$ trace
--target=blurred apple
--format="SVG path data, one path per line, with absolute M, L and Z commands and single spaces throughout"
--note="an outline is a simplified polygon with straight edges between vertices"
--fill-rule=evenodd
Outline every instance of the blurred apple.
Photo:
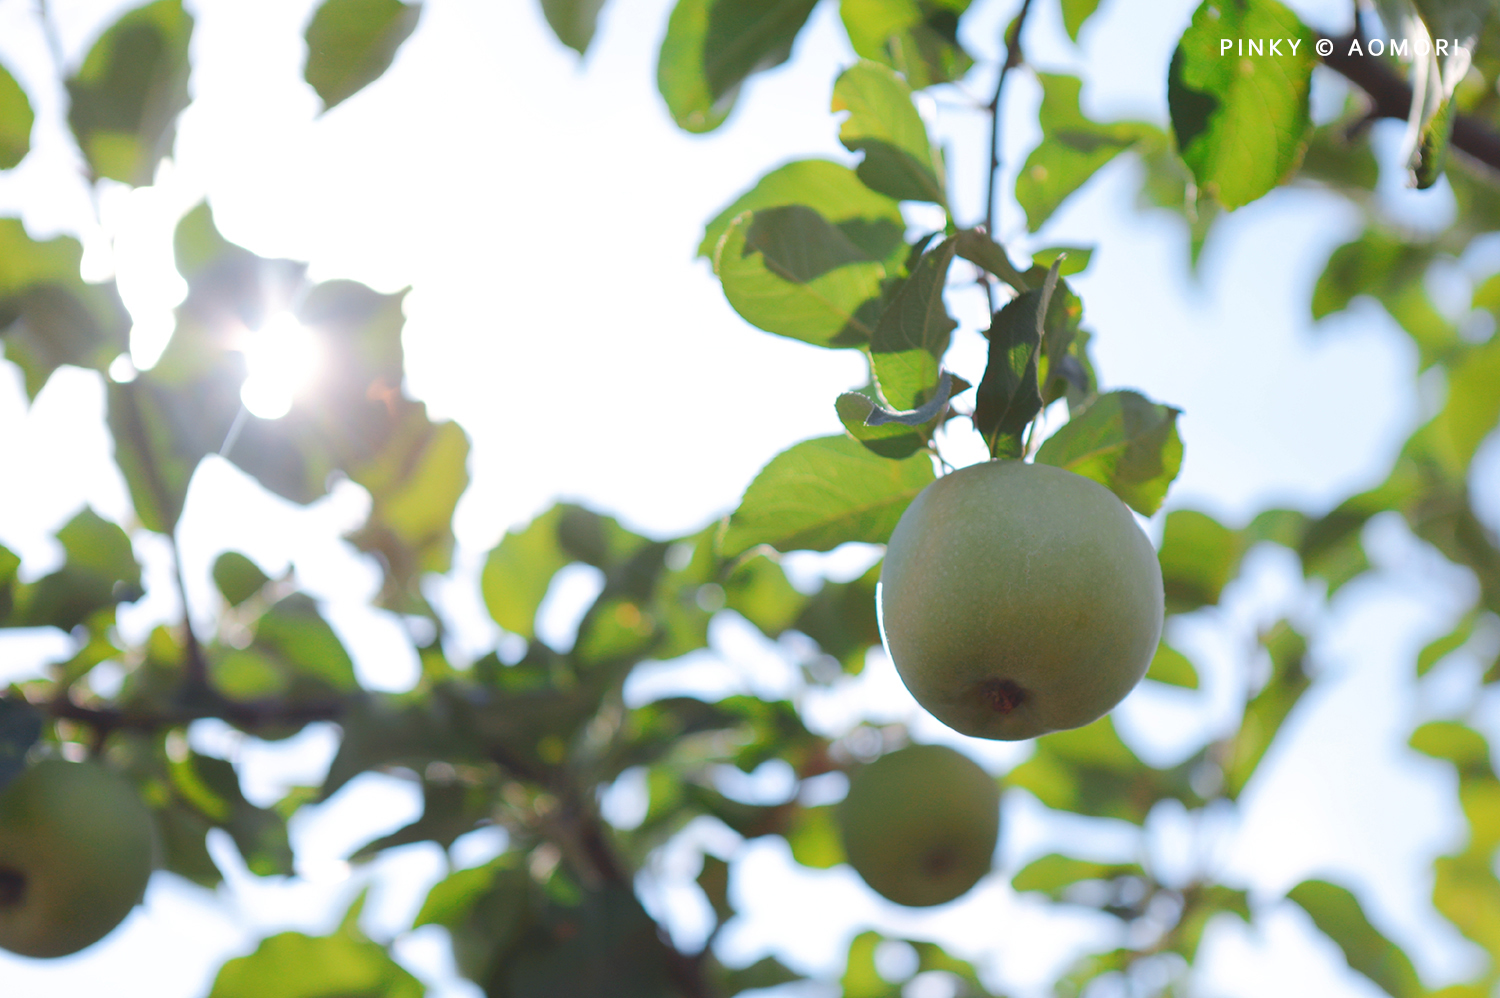
M 72 954 L 98 941 L 117 927 L 142 899 L 152 869 L 155 831 L 151 815 L 128 780 L 99 764 L 47 759 L 35 763 L 0 793 L 0 948 L 28 957 L 49 958 Z
M 912 745 L 883 756 L 857 773 L 836 813 L 848 861 L 872 889 L 894 902 L 912 907 L 943 904 L 964 894 L 991 869 L 999 828 L 999 788 L 994 778 L 968 757 L 943 745 Z

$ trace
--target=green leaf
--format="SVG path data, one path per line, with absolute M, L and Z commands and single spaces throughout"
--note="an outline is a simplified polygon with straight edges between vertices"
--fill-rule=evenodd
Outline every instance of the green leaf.
M 915 90 L 961 79 L 972 65 L 972 60 L 957 40 L 959 19 L 969 6 L 969 0 L 840 0 L 840 14 L 852 47 L 861 58 L 879 62 L 900 73 Z
M 256 594 L 271 580 L 250 558 L 241 553 L 227 550 L 215 560 L 212 570 L 212 577 L 217 588 L 231 606 L 237 606 Z
M 577 904 L 550 903 L 539 916 L 538 925 L 515 945 L 497 967 L 489 992 L 515 998 L 659 998 L 679 992 L 673 983 L 669 954 L 656 923 L 644 912 L 629 883 L 608 885 L 601 890 L 582 892 Z
M 1059 276 L 1064 277 L 1074 275 L 1085 270 L 1090 262 L 1094 247 L 1081 247 L 1064 246 L 1039 249 L 1032 253 L 1032 265 L 1048 271 L 1054 262 L 1061 260 L 1059 267 Z
M 1043 102 L 1038 116 L 1044 137 L 1032 151 L 1016 177 L 1016 199 L 1027 214 L 1028 231 L 1036 232 L 1064 201 L 1118 154 L 1159 133 L 1153 126 L 1134 122 L 1099 124 L 1085 117 L 1079 107 L 1080 79 L 1072 76 L 1037 73 L 1043 88 Z
M 726 861 L 710 854 L 704 854 L 702 858 L 702 867 L 696 881 L 713 909 L 717 923 L 725 922 L 734 915 L 734 909 L 729 900 L 729 886 L 730 866 Z
M 43 718 L 40 712 L 25 700 L 14 696 L 0 696 L 0 792 L 25 769 L 27 752 L 42 734 Z
M 827 583 L 809 599 L 803 611 L 793 626 L 817 642 L 823 652 L 837 659 L 847 674 L 858 674 L 863 670 L 866 651 L 881 643 L 876 610 L 875 593 L 881 570 L 878 563 L 859 578 L 847 583 Z
M 847 542 L 884 543 L 909 502 L 934 479 L 930 460 L 924 452 L 899 461 L 880 458 L 846 435 L 808 439 L 774 457 L 750 484 L 737 510 L 731 516 L 718 544 L 724 557 L 734 557 L 761 543 L 783 551 L 802 549 L 827 551 Z
M 231 763 L 222 759 L 191 753 L 185 761 L 168 764 L 173 789 L 181 800 L 195 808 L 210 823 L 227 831 L 235 843 L 249 870 L 259 876 L 290 876 L 293 871 L 293 856 L 284 819 L 273 810 L 256 807 L 244 799 L 237 775 Z
M 184 11 L 181 0 L 158 0 L 126 13 L 95 42 L 77 73 L 66 81 L 70 99 L 68 120 L 93 178 L 104 177 L 137 187 L 151 184 L 159 161 L 171 152 L 177 115 L 189 104 L 188 79 L 190 68 L 188 50 L 194 19 Z
M 1463 773 L 1493 779 L 1489 747 L 1483 735 L 1468 726 L 1456 721 L 1436 721 L 1423 724 L 1414 731 L 1409 741 L 1412 748 L 1426 755 L 1451 762 Z
M 477 828 L 491 819 L 496 788 L 488 782 L 467 779 L 461 775 L 450 780 L 422 779 L 423 814 L 415 821 L 389 834 L 371 841 L 352 854 L 350 860 L 361 861 L 373 857 L 383 850 L 413 843 L 431 841 L 447 848 L 459 837 Z
M 1231 210 L 1253 201 L 1277 186 L 1298 166 L 1310 126 L 1308 98 L 1312 69 L 1317 63 L 1314 34 L 1277 0 L 1247 0 L 1229 3 L 1204 0 L 1174 53 L 1169 72 L 1168 101 L 1179 153 L 1193 172 L 1200 193 Z M 1273 40 L 1282 43 L 1267 52 Z
M 1351 968 L 1365 976 L 1394 998 L 1413 998 L 1426 994 L 1407 955 L 1370 923 L 1354 895 L 1343 887 L 1321 880 L 1306 880 L 1288 892 L 1288 898 L 1303 908 L 1312 919 L 1317 928 L 1335 942 L 1343 952 Z
M 1033 861 L 1016 874 L 1012 881 L 1013 888 L 1019 892 L 1038 891 L 1046 893 L 1055 900 L 1063 900 L 1066 887 L 1085 880 L 1112 880 L 1118 877 L 1132 876 L 1144 879 L 1144 872 L 1139 864 L 1111 864 L 1082 860 L 1059 854 L 1050 854 Z
M 1462 647 L 1469 641 L 1479 620 L 1478 612 L 1470 612 L 1460 619 L 1453 629 L 1425 645 L 1418 654 L 1416 665 L 1416 673 L 1419 677 L 1425 675 L 1434 665 Z
M 1305 670 L 1307 641 L 1285 621 L 1281 621 L 1259 639 L 1271 659 L 1271 676 L 1264 686 L 1246 705 L 1239 731 L 1234 737 L 1225 771 L 1226 796 L 1235 799 L 1248 782 L 1289 714 L 1311 682 Z
M 1446 170 L 1453 129 L 1457 113 L 1455 102 L 1452 98 L 1445 98 L 1422 125 L 1417 146 L 1414 152 L 1412 171 L 1413 187 L 1424 190 L 1433 187 Z
M 1180 410 L 1152 402 L 1134 391 L 1115 391 L 1100 396 L 1079 412 L 1040 447 L 1035 460 L 1061 467 L 1103 484 L 1134 510 L 1148 516 L 1159 510 L 1168 488 L 1180 469 L 1183 450 L 1176 423 Z
M 790 57 L 793 42 L 818 0 L 678 0 L 669 21 L 658 59 L 657 85 L 677 125 L 690 132 L 707 132 L 721 125 L 732 109 L 742 83 L 753 73 L 780 65 Z
M 122 602 L 133 602 L 142 596 L 140 567 L 135 559 L 130 539 L 119 525 L 104 520 L 87 507 L 64 525 L 56 535 L 66 554 L 64 566 L 34 583 L 16 586 L 10 626 L 52 626 L 68 632 L 87 621 L 93 614 Z
M 1470 348 L 1449 363 L 1447 374 L 1448 386 L 1446 404 L 1435 420 L 1434 431 L 1444 446 L 1444 455 L 1452 468 L 1461 474 L 1466 471 L 1479 447 L 1500 422 L 1500 337 L 1493 336 L 1486 343 Z
M 315 12 L 305 31 L 308 54 L 303 76 L 323 101 L 325 110 L 330 109 L 377 79 L 390 67 L 399 48 L 413 32 L 421 15 L 422 3 L 405 4 L 399 0 L 325 0 Z
M 1366 293 L 1376 298 L 1417 343 L 1422 369 L 1443 358 L 1460 342 L 1457 329 L 1435 308 L 1425 288 L 1424 276 L 1436 255 L 1436 247 L 1430 244 L 1409 242 L 1397 235 L 1373 228 L 1367 230 L 1357 239 L 1335 249 L 1316 284 L 1311 302 L 1314 320 L 1346 308 L 1355 297 Z
M 257 620 L 253 647 L 269 656 L 282 670 L 294 690 L 303 685 L 311 691 L 349 692 L 358 688 L 352 661 L 336 634 L 324 619 L 311 599 L 300 593 L 295 593 L 277 602 Z
M 7 170 L 17 166 L 30 150 L 30 136 L 34 120 L 34 115 L 25 91 L 4 66 L 0 64 L 0 170 Z
M 861 345 L 873 335 L 886 268 L 813 209 L 797 204 L 744 213 L 732 222 L 718 246 L 714 263 L 728 301 L 743 318 L 760 329 L 820 346 L 837 347 Z
M 33 399 L 57 367 L 69 364 L 103 371 L 126 348 L 131 321 L 113 282 L 95 285 L 83 282 L 79 272 L 83 249 L 77 240 L 63 235 L 41 243 L 30 238 L 18 218 L 0 218 L 0 334 L 4 335 L 4 357 L 21 367 L 28 397 Z
M 956 251 L 956 240 L 947 239 L 924 254 L 882 315 L 870 343 L 871 362 L 880 394 L 890 408 L 900 411 L 915 410 L 934 399 L 940 378 L 939 362 L 948 347 L 952 330 L 958 325 L 948 314 L 943 298 L 947 275 Z
M 1164 642 L 1160 642 L 1147 671 L 1145 678 L 1166 684 L 1197 690 L 1199 684 L 1197 672 L 1190 660 L 1184 655 Z
M 330 936 L 314 937 L 290 931 L 263 939 L 252 954 L 226 961 L 216 976 L 209 998 L 421 998 L 425 992 L 421 983 L 392 959 L 384 947 L 358 935 L 353 929 L 344 929 Z
M 832 805 L 826 805 L 812 808 L 800 808 L 786 833 L 786 837 L 795 861 L 804 866 L 826 870 L 846 860 Z
M 1177 799 L 1191 808 L 1202 802 L 1191 788 L 1190 773 L 1203 756 L 1192 758 L 1169 770 L 1159 770 L 1142 763 L 1120 738 L 1108 716 L 1083 727 L 1044 735 L 1036 741 L 1036 752 L 1007 775 L 1006 784 L 1032 792 L 1046 807 L 1090 816 L 1115 818 L 1141 825 L 1157 800 Z
M 866 187 L 850 168 L 825 160 L 812 159 L 790 162 L 767 174 L 707 224 L 704 237 L 698 249 L 698 256 L 714 259 L 718 245 L 732 222 L 745 212 L 792 205 L 801 205 L 811 208 L 863 250 L 868 258 L 880 260 L 890 265 L 898 263 L 908 250 L 903 240 L 906 224 L 897 202 Z
M 755 556 L 740 563 L 724 582 L 725 608 L 737 612 L 769 637 L 775 638 L 792 626 L 809 599 L 792 586 L 778 562 L 766 556 Z
M 558 525 L 566 509 L 559 505 L 551 508 L 522 529 L 509 531 L 487 557 L 481 576 L 481 592 L 492 619 L 504 629 L 529 640 L 533 638 L 535 614 L 546 594 L 556 572 L 574 560 L 562 547 L 558 538 Z
M 1057 282 L 1055 265 L 1043 287 L 1021 293 L 995 315 L 987 335 L 990 342 L 986 370 L 976 391 L 974 424 L 986 441 L 992 456 L 1014 458 L 1022 456 L 1022 432 L 1043 407 L 1038 369 L 1047 314 Z
M 596 30 L 598 16 L 606 0 L 541 0 L 542 13 L 560 42 L 576 51 L 581 55 L 585 54 Z
M 842 393 L 836 401 L 836 409 L 841 421 L 852 436 L 873 452 L 884 457 L 899 459 L 908 456 L 925 445 L 947 411 L 950 398 L 972 386 L 946 371 L 942 371 L 935 391 L 919 408 L 897 411 L 887 408 L 878 388 L 873 383 L 860 391 Z
M 774 957 L 767 956 L 746 967 L 723 971 L 722 978 L 722 993 L 726 995 L 736 995 L 743 991 L 774 988 L 780 985 L 803 980 L 803 976 L 789 969 Z
M 1206 605 L 1216 605 L 1224 587 L 1237 572 L 1244 545 L 1236 533 L 1206 514 L 1194 510 L 1181 509 L 1171 511 L 1165 519 L 1163 539 L 1159 554 L 1168 613 L 1185 613 Z
M 1082 25 L 1096 10 L 1099 4 L 1099 0 L 1061 0 L 1062 13 L 1065 28 L 1071 40 L 1077 42 Z
M 841 993 L 844 998 L 893 998 L 900 993 L 900 987 L 894 987 L 879 974 L 874 958 L 876 949 L 883 940 L 879 934 L 873 931 L 866 931 L 856 936 L 851 942 L 846 964 L 846 969 L 841 981 Z
M 861 181 L 873 190 L 899 200 L 929 201 L 947 207 L 940 164 L 930 145 L 926 128 L 911 100 L 911 88 L 889 68 L 866 60 L 841 73 L 835 85 L 831 110 L 851 112 L 840 127 L 839 138 L 847 150 L 865 153 L 856 171 Z

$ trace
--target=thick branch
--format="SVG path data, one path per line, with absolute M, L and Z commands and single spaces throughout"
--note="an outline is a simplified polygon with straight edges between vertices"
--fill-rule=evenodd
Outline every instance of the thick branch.
M 203 704 L 158 711 L 145 711 L 106 707 L 84 707 L 64 697 L 46 703 L 43 708 L 53 716 L 87 725 L 102 733 L 117 730 L 155 731 L 164 728 L 183 726 L 197 720 L 213 718 L 222 720 L 248 732 L 275 727 L 340 720 L 350 704 L 346 699 L 315 700 L 291 703 L 275 700 L 238 702 L 217 698 Z
M 1345 37 L 1326 39 L 1334 44 L 1331 54 L 1322 58 L 1323 63 L 1361 88 L 1368 96 L 1372 104 L 1370 118 L 1384 117 L 1407 120 L 1412 100 L 1412 88 L 1382 59 L 1348 54 L 1355 35 Z M 1452 146 L 1500 173 L 1500 135 L 1488 124 L 1472 116 L 1460 114 L 1455 117 L 1452 136 Z

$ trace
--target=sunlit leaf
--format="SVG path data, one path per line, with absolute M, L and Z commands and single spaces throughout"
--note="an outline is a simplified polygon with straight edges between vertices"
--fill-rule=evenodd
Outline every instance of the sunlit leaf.
M 817 0 L 678 0 L 669 20 L 658 61 L 657 85 L 677 125 L 691 132 L 707 132 L 719 126 L 728 115 L 746 78 L 755 72 L 779 65 L 789 59 L 793 43 Z
M 1240 728 L 1233 740 L 1230 757 L 1225 769 L 1226 794 L 1231 798 L 1237 797 L 1251 778 L 1289 713 L 1312 682 L 1306 672 L 1307 643 L 1305 639 L 1284 620 L 1261 637 L 1261 643 L 1269 655 L 1272 669 L 1270 678 L 1246 706 Z
M 1183 450 L 1176 423 L 1180 410 L 1152 402 L 1134 391 L 1115 391 L 1098 397 L 1049 438 L 1037 452 L 1036 461 L 1061 467 L 1099 482 L 1138 512 L 1150 516 L 1158 510 L 1181 466 Z
M 871 189 L 898 200 L 930 201 L 945 206 L 944 180 L 938 161 L 930 145 L 926 129 L 911 100 L 911 88 L 888 67 L 864 60 L 842 73 L 835 85 L 831 110 L 851 112 L 840 126 L 839 139 L 848 150 L 865 154 L 855 173 Z
M 843 435 L 811 439 L 793 446 L 772 459 L 753 480 L 719 541 L 723 556 L 734 557 L 762 542 L 782 551 L 802 549 L 826 551 L 850 541 L 884 543 L 911 499 L 934 479 L 930 458 L 921 453 L 897 462 L 874 455 L 853 439 Z
M 1168 84 L 1168 102 L 1179 151 L 1193 173 L 1201 194 L 1232 210 L 1253 201 L 1280 183 L 1298 165 L 1310 125 L 1308 98 L 1312 69 L 1317 63 L 1312 32 L 1276 0 L 1250 0 L 1232 5 L 1205 0 L 1195 13 L 1172 58 Z
M 1446 446 L 1444 456 L 1450 461 L 1453 469 L 1460 472 L 1467 469 L 1479 447 L 1500 422 L 1500 337 L 1492 336 L 1489 341 L 1466 351 L 1447 366 L 1447 399 L 1435 422 L 1435 431 Z
M 891 409 L 904 411 L 917 409 L 932 398 L 938 386 L 940 373 L 939 362 L 948 347 L 952 330 L 957 326 L 947 311 L 943 297 L 948 272 L 956 250 L 955 240 L 947 239 L 925 253 L 882 315 L 870 343 L 871 362 L 880 394 Z
M 719 242 L 732 222 L 744 212 L 799 204 L 811 208 L 866 252 L 867 257 L 891 264 L 898 262 L 907 250 L 903 237 L 906 224 L 896 201 L 867 188 L 848 167 L 825 160 L 811 159 L 791 162 L 769 172 L 707 224 L 697 255 L 713 259 Z
M 1168 613 L 1189 612 L 1201 606 L 1217 604 L 1224 587 L 1236 573 L 1243 548 L 1242 541 L 1234 532 L 1206 514 L 1194 510 L 1180 509 L 1167 513 L 1159 556 Z
M 801 865 L 821 869 L 830 868 L 846 860 L 832 805 L 799 809 L 786 835 L 794 859 Z
M 1197 689 L 1199 685 L 1197 672 L 1192 663 L 1187 657 L 1163 641 L 1158 646 L 1147 671 L 1145 678 L 1166 684 L 1191 689 Z
M 1079 36 L 1079 32 L 1083 24 L 1095 11 L 1099 4 L 1099 0 L 1061 0 L 1061 4 L 1064 24 L 1070 38 L 1076 42 Z
M 903 75 L 913 89 L 919 90 L 932 85 L 961 79 L 973 62 L 957 39 L 959 19 L 969 6 L 969 0 L 840 0 L 840 14 L 852 46 L 859 57 L 882 63 Z
M 1006 778 L 1007 785 L 1027 789 L 1049 808 L 1093 816 L 1116 818 L 1140 824 L 1158 800 L 1175 799 L 1194 807 L 1199 799 L 1189 783 L 1189 774 L 1198 761 L 1193 759 L 1171 769 L 1159 770 L 1143 764 L 1119 737 L 1108 715 L 1084 727 L 1041 736 L 1034 755 L 1011 771 Z
M 71 364 L 103 371 L 126 348 L 131 322 L 113 282 L 97 285 L 84 283 L 79 274 L 83 246 L 73 237 L 61 236 L 43 242 L 31 239 L 18 218 L 0 218 L 0 333 L 3 337 L 5 358 L 21 367 L 28 397 L 34 398 L 58 365 Z
M 0 171 L 14 168 L 30 151 L 30 138 L 34 115 L 25 91 L 4 66 L 0 64 Z
M 1065 888 L 1084 880 L 1108 880 L 1123 876 L 1144 877 L 1140 864 L 1112 864 L 1087 861 L 1055 853 L 1049 854 L 1031 862 L 1013 877 L 1012 886 L 1017 892 L 1041 891 L 1058 900 L 1064 898 Z
M 763 330 L 822 346 L 856 346 L 870 339 L 879 316 L 881 284 L 886 275 L 886 267 L 810 207 L 789 205 L 741 215 L 732 222 L 717 248 L 714 263 L 728 301 L 742 317 Z
M 1287 897 L 1302 907 L 1321 931 L 1336 943 L 1343 952 L 1351 968 L 1367 977 L 1394 998 L 1413 998 L 1426 994 L 1407 955 L 1370 923 L 1354 895 L 1345 888 L 1322 880 L 1306 880 L 1294 887 Z
M 159 161 L 171 153 L 177 116 L 188 105 L 189 47 L 194 19 L 184 11 L 181 0 L 157 0 L 124 14 L 93 45 L 77 73 L 66 81 L 70 99 L 68 120 L 92 175 L 138 186 L 151 184 Z
M 1038 116 L 1044 137 L 1030 154 L 1017 175 L 1015 192 L 1017 200 L 1026 213 L 1029 231 L 1036 232 L 1067 198 L 1117 155 L 1158 132 L 1153 126 L 1135 122 L 1097 123 L 1085 117 L 1078 106 L 1081 80 L 1072 76 L 1038 73 L 1043 89 L 1043 102 Z
M 322 100 L 326 110 L 340 103 L 380 77 L 391 65 L 399 48 L 414 31 L 421 14 L 422 3 L 407 4 L 397 0 L 323 0 L 306 28 L 305 35 L 308 53 L 304 76 Z
M 426 992 L 420 982 L 391 958 L 385 948 L 353 931 L 341 930 L 330 936 L 316 937 L 289 931 L 262 940 L 252 955 L 231 959 L 220 968 L 208 998 L 401 998 L 420 998 Z

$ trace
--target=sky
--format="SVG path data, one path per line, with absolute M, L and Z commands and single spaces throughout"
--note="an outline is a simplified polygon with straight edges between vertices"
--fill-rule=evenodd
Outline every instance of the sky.
M 762 463 L 798 439 L 840 431 L 832 399 L 866 379 L 858 353 L 821 350 L 756 331 L 735 316 L 696 250 L 704 222 L 771 167 L 814 155 L 848 162 L 826 103 L 834 76 L 851 61 L 833 5 L 820 5 L 790 64 L 755 79 L 725 128 L 702 138 L 675 129 L 654 89 L 654 59 L 670 3 L 654 0 L 610 4 L 584 61 L 552 39 L 532 3 L 428 0 L 418 29 L 381 80 L 325 115 L 300 73 L 310 0 L 188 3 L 195 16 L 193 101 L 153 188 L 103 190 L 96 217 L 60 123 L 60 96 L 31 4 L 0 2 L 0 58 L 28 87 L 39 115 L 32 156 L 0 180 L 0 213 L 21 215 L 33 236 L 79 235 L 89 278 L 116 276 L 133 316 L 132 355 L 145 368 L 161 348 L 184 284 L 171 272 L 170 235 L 178 216 L 207 195 L 224 235 L 264 256 L 308 260 L 313 278 L 350 277 L 387 292 L 406 288 L 408 390 L 471 434 L 473 483 L 456 512 L 457 568 L 430 590 L 456 621 L 455 658 L 486 652 L 498 638 L 474 591 L 479 564 L 500 536 L 561 497 L 584 501 L 655 537 L 683 534 L 727 513 Z M 1381 516 L 1365 536 L 1379 571 L 1324 605 L 1283 552 L 1257 551 L 1221 607 L 1176 619 L 1167 637 L 1196 661 L 1205 683 L 1197 694 L 1146 685 L 1115 712 L 1121 733 L 1149 762 L 1176 762 L 1233 723 L 1255 631 L 1286 615 L 1320 634 L 1312 655 L 1320 676 L 1233 817 L 1157 810 L 1149 827 L 1170 855 L 1203 849 L 1253 895 L 1256 928 L 1221 919 L 1210 926 L 1197 973 L 1212 994 L 1375 994 L 1280 896 L 1305 876 L 1326 876 L 1352 886 L 1433 985 L 1472 975 L 1481 957 L 1430 910 L 1430 858 L 1458 845 L 1457 807 L 1445 767 L 1405 750 L 1403 731 L 1466 702 L 1488 634 L 1414 687 L 1410 659 L 1468 605 L 1473 583 Z M 1234 526 L 1273 503 L 1317 512 L 1382 478 L 1402 439 L 1441 402 L 1442 384 L 1414 384 L 1415 350 L 1381 311 L 1365 302 L 1314 327 L 1305 304 L 1329 250 L 1358 233 L 1354 211 L 1313 188 L 1281 189 L 1225 220 L 1190 278 L 1181 222 L 1133 207 L 1140 166 L 1122 156 L 1032 238 L 1013 199 L 1003 202 L 998 236 L 1017 254 L 1050 245 L 1096 245 L 1089 271 L 1076 279 L 1104 381 L 1180 407 L 1187 460 L 1167 504 L 1208 510 Z M 366 775 L 293 824 L 302 878 L 267 882 L 248 875 L 225 840 L 212 842 L 229 886 L 213 893 L 158 875 L 144 907 L 107 941 L 75 958 L 42 964 L 0 956 L 8 996 L 99 993 L 180 998 L 204 995 L 216 966 L 274 930 L 325 931 L 361 883 L 374 882 L 364 924 L 443 998 L 474 998 L 478 991 L 455 977 L 439 929 L 403 932 L 446 861 L 437 847 L 407 847 L 352 875 L 342 856 L 419 813 L 416 790 L 397 778 Z M 1031 996 L 1086 945 L 1113 946 L 1112 924 L 1013 894 L 1008 876 L 1063 840 L 1097 859 L 1136 858 L 1143 840 L 1132 828 L 1052 814 L 1023 794 L 1009 795 L 997 872 L 958 904 L 916 913 L 879 900 L 848 870 L 795 869 L 778 840 L 758 840 L 735 863 L 743 916 L 721 938 L 720 956 L 737 964 L 772 952 L 805 971 L 836 975 L 850 936 L 864 927 L 946 941 L 1003 987 Z M 349 484 L 304 509 L 267 495 L 226 462 L 208 460 L 194 480 L 181 530 L 191 612 L 202 626 L 215 606 L 207 569 L 221 549 L 242 549 L 273 574 L 291 565 L 345 639 L 367 686 L 400 691 L 416 680 L 416 661 L 396 619 L 367 607 L 378 577 L 338 536 L 361 522 L 369 499 Z M 122 520 L 129 506 L 101 424 L 103 383 L 97 374 L 62 370 L 28 409 L 14 368 L 0 365 L 0 461 L 28 488 L 0 490 L 0 542 L 22 555 L 25 578 L 46 574 L 61 557 L 49 534 L 84 504 Z M 1082 72 L 1087 112 L 1165 123 L 1165 66 L 1193 3 L 1106 0 L 1075 49 L 1064 37 L 1056 4 L 1041 0 L 1026 37 L 1029 58 L 1049 71 Z M 795 682 L 787 650 L 727 618 L 715 624 L 713 654 L 638 670 L 626 692 L 636 702 L 667 692 L 787 694 Z M 878 652 L 863 675 L 803 701 L 812 724 L 839 732 L 859 717 L 908 721 L 915 739 L 955 744 L 1000 774 L 1030 749 L 961 738 L 919 712 Z M 269 746 L 204 721 L 190 735 L 195 747 L 235 759 L 257 804 L 320 778 L 336 743 L 327 727 Z M 946 146 L 961 223 L 981 218 L 988 70 L 920 105 Z M 698 822 L 641 879 L 643 899 L 684 945 L 703 937 L 707 908 L 690 884 L 701 851 L 733 848 L 722 828 Z M 164 544 L 138 538 L 152 592 L 120 615 L 122 631 L 138 635 L 177 612 Z M 1006 96 L 1003 192 L 1034 142 L 1038 86 L 1022 72 Z M 127 3 L 75 0 L 51 4 L 70 65 Z M 984 302 L 972 289 L 954 288 L 955 368 L 974 381 L 982 370 Z M 542 632 L 562 641 L 599 584 L 589 569 L 561 575 L 544 609 Z M 0 642 L 0 682 L 33 675 L 69 647 L 63 635 L 27 633 Z M 990 60 L 1016 2 L 980 0 L 964 22 L 971 51 Z M 1414 225 L 1438 224 L 1453 211 L 1446 187 L 1420 194 L 1386 186 L 1392 213 Z M 872 550 L 789 558 L 794 579 L 846 578 L 871 563 Z M 1500 448 L 1492 436 L 1473 472 L 1491 524 L 1500 523 Z M 1434 290 L 1453 298 L 1500 265 L 1500 250 L 1455 263 Z M 640 807 L 630 775 L 604 796 L 605 813 L 624 823 Z M 456 864 L 482 863 L 504 845 L 497 832 L 461 839 Z M 1344 3 L 1291 5 L 1330 34 L 1346 27 Z M 739 789 L 774 799 L 789 777 L 772 765 Z M 943 445 L 956 464 L 980 459 L 975 440 L 956 434 Z M 1337 108 L 1341 85 L 1319 72 L 1314 104 Z M 1487 701 L 1480 726 L 1500 736 L 1500 710 Z M 1376 142 L 1389 161 L 1397 131 L 1377 126 Z

